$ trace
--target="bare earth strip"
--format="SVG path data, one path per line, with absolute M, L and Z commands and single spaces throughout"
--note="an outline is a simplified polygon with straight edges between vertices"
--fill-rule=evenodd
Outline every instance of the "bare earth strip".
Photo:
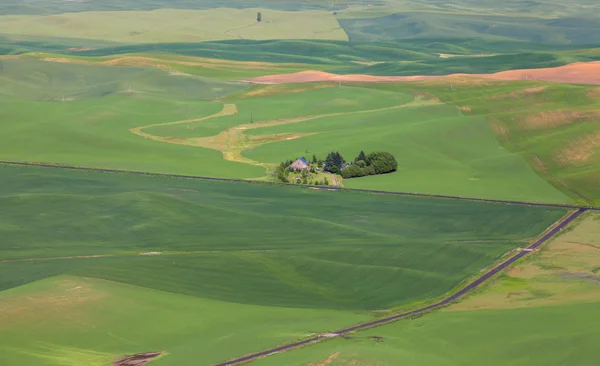
M 538 80 L 561 83 L 583 84 L 600 85 L 600 62 L 581 62 L 553 68 L 548 68 L 504 71 L 492 74 L 453 74 L 442 76 L 378 76 L 354 74 L 346 75 L 340 75 L 316 71 L 306 71 L 297 73 L 265 76 L 242 80 L 249 83 L 258 84 L 301 83 L 328 81 L 339 82 L 397 82 L 420 81 L 436 79 L 459 79 L 463 78 L 511 81 L 512 80 Z
M 278 119 L 239 125 L 231 127 L 214 136 L 198 138 L 186 138 L 158 136 L 143 132 L 143 130 L 152 127 L 182 124 L 195 123 L 223 116 L 237 114 L 237 108 L 235 104 L 225 104 L 221 111 L 210 116 L 179 121 L 156 124 L 132 128 L 128 131 L 144 138 L 167 143 L 207 148 L 220 151 L 225 160 L 269 168 L 274 164 L 262 163 L 242 156 L 243 151 L 255 147 L 273 142 L 290 140 L 312 135 L 317 133 L 288 133 L 254 136 L 244 134 L 247 130 L 298 123 L 322 118 L 356 114 L 372 113 L 414 106 L 440 104 L 438 99 L 418 97 L 410 103 L 377 109 L 348 112 L 342 112 Z

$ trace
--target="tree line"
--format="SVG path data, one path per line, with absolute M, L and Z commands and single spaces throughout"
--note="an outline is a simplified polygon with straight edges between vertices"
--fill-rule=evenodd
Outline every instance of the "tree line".
M 358 156 L 350 163 L 342 169 L 340 169 L 340 173 L 344 179 L 374 175 L 385 174 L 397 171 L 398 165 L 394 156 L 388 152 L 373 152 L 366 155 L 362 149 Z
M 341 174 L 344 179 L 389 173 L 397 171 L 398 164 L 394 156 L 388 152 L 373 152 L 367 155 L 361 150 L 358 156 L 352 161 L 346 164 L 346 162 L 339 152 L 332 152 L 327 155 L 323 170 L 336 174 Z
M 312 184 L 311 179 L 311 173 L 315 173 L 320 170 L 336 174 L 340 174 L 344 179 L 389 173 L 397 171 L 398 165 L 394 156 L 388 152 L 372 152 L 367 155 L 361 150 L 357 157 L 350 162 L 346 162 L 342 155 L 337 151 L 331 152 L 326 156 L 325 160 L 319 159 L 313 154 L 309 170 L 299 171 L 301 174 L 301 183 L 306 184 Z M 288 160 L 281 163 L 276 169 L 274 174 L 277 180 L 285 183 L 289 182 L 289 175 L 292 170 L 290 166 L 296 160 Z M 316 184 L 328 184 L 328 182 L 313 182 Z

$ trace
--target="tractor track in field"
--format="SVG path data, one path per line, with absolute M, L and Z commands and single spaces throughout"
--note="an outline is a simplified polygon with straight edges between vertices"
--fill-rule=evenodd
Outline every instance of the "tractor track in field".
M 589 210 L 588 208 L 580 208 L 576 211 L 571 213 L 551 226 L 543 235 L 521 251 L 500 263 L 455 293 L 435 303 L 425 307 L 368 322 L 355 325 L 333 332 L 320 334 L 311 338 L 291 343 L 226 361 L 213 365 L 216 366 L 230 366 L 244 364 L 278 353 L 284 352 L 304 346 L 314 344 L 320 341 L 345 335 L 352 332 L 362 330 L 413 316 L 420 315 L 433 310 L 441 308 L 450 304 L 479 287 L 483 283 L 539 247 L 557 234 L 585 212 Z
M 280 186 L 308 188 L 327 191 L 338 191 L 357 192 L 389 195 L 417 197 L 479 202 L 503 204 L 563 208 L 570 209 L 579 209 L 600 211 L 600 206 L 571 204 L 549 203 L 534 202 L 511 200 L 490 199 L 484 198 L 421 193 L 409 192 L 400 192 L 364 189 L 327 186 L 328 187 L 297 184 L 274 183 L 254 180 L 212 177 L 189 175 L 161 173 L 99 168 L 75 166 L 70 165 L 38 162 L 4 161 L 0 159 L 0 165 L 35 167 L 51 168 L 69 170 L 86 171 L 104 173 L 125 174 L 186 179 L 202 180 L 209 181 L 239 183 L 258 184 L 274 186 Z
M 160 142 L 172 144 L 205 148 L 219 151 L 222 155 L 223 159 L 228 161 L 263 167 L 267 169 L 275 165 L 270 163 L 262 163 L 243 156 L 244 151 L 258 147 L 268 143 L 287 141 L 316 134 L 319 132 L 305 133 L 283 133 L 267 135 L 252 136 L 245 133 L 250 130 L 299 123 L 323 118 L 374 113 L 416 106 L 442 104 L 438 99 L 430 98 L 416 97 L 412 102 L 375 109 L 320 114 L 267 120 L 248 123 L 232 126 L 220 132 L 216 135 L 204 137 L 173 137 L 153 135 L 142 131 L 149 128 L 202 122 L 220 117 L 238 114 L 237 104 L 224 104 L 221 111 L 211 115 L 185 120 L 154 124 L 129 128 L 130 132 L 144 138 Z

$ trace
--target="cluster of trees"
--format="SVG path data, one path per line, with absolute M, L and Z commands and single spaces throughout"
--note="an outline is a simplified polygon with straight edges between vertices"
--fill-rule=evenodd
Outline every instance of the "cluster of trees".
M 277 168 L 274 174 L 277 180 L 284 183 L 288 183 L 289 181 L 289 175 L 290 171 L 289 167 L 292 163 L 293 162 L 288 160 L 281 163 Z
M 296 172 L 300 175 L 294 177 L 292 181 L 294 183 L 309 185 L 325 185 L 325 186 L 329 185 L 329 182 L 325 176 L 322 180 L 316 180 L 311 173 L 316 173 L 315 167 L 311 166 L 310 170 L 304 170 Z M 277 168 L 274 173 L 276 180 L 285 183 L 290 183 L 290 178 L 289 180 L 290 173 L 294 172 L 289 166 L 296 160 L 288 160 L 281 163 Z M 319 163 L 316 157 L 313 154 L 313 164 L 317 164 Z M 321 165 L 323 164 L 321 161 Z
M 351 178 L 373 175 L 390 173 L 396 171 L 398 166 L 396 159 L 391 153 L 385 152 L 373 152 L 367 155 L 362 150 L 360 153 L 351 164 L 341 170 L 342 177 L 346 179 Z
M 291 180 L 296 183 L 315 185 L 329 185 L 327 179 L 320 181 L 314 179 L 313 174 L 322 169 L 323 171 L 341 175 L 344 179 L 389 173 L 397 171 L 398 165 L 394 156 L 388 152 L 373 152 L 367 155 L 362 150 L 357 157 L 352 161 L 347 164 L 340 152 L 332 152 L 328 154 L 325 160 L 320 160 L 313 154 L 309 170 L 300 170 L 294 173 L 298 174 Z M 290 166 L 295 160 L 288 160 L 281 163 L 275 171 L 274 174 L 277 180 L 284 183 L 290 183 L 290 173 L 294 172 Z
M 323 169 L 325 171 L 331 172 L 332 173 L 337 174 L 342 170 L 344 163 L 345 165 L 345 161 L 344 159 L 339 152 L 332 152 L 327 155 L 327 156 L 324 162 Z

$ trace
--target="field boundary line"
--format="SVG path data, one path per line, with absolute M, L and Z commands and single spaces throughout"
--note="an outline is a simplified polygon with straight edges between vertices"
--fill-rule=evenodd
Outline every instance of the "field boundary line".
M 216 364 L 214 366 L 232 366 L 246 363 L 278 353 L 287 351 L 327 339 L 345 335 L 352 332 L 366 329 L 409 317 L 414 315 L 418 315 L 447 306 L 460 298 L 476 289 L 485 282 L 520 259 L 524 257 L 538 248 L 552 238 L 589 209 L 585 208 L 580 208 L 575 211 L 555 222 L 548 228 L 542 236 L 535 240 L 528 246 L 521 251 L 491 268 L 491 269 L 453 294 L 433 304 L 421 308 L 372 321 L 355 325 L 332 332 L 320 334 L 311 338 L 291 343 L 263 351 L 247 355 L 234 359 Z
M 297 187 L 329 191 L 342 191 L 404 196 L 466 201 L 518 205 L 561 208 L 572 209 L 580 209 L 600 211 L 600 206 L 577 204 L 568 204 L 552 203 L 534 202 L 510 200 L 490 199 L 483 198 L 422 193 L 410 192 L 400 192 L 351 188 L 328 186 L 328 187 L 297 184 L 260 181 L 259 180 L 213 177 L 190 175 L 162 173 L 102 168 L 86 167 L 52 163 L 36 162 L 10 161 L 0 160 L 0 165 L 52 168 L 58 169 L 86 171 L 105 173 L 140 175 L 173 178 L 201 180 L 223 182 L 257 184 L 274 186 Z

